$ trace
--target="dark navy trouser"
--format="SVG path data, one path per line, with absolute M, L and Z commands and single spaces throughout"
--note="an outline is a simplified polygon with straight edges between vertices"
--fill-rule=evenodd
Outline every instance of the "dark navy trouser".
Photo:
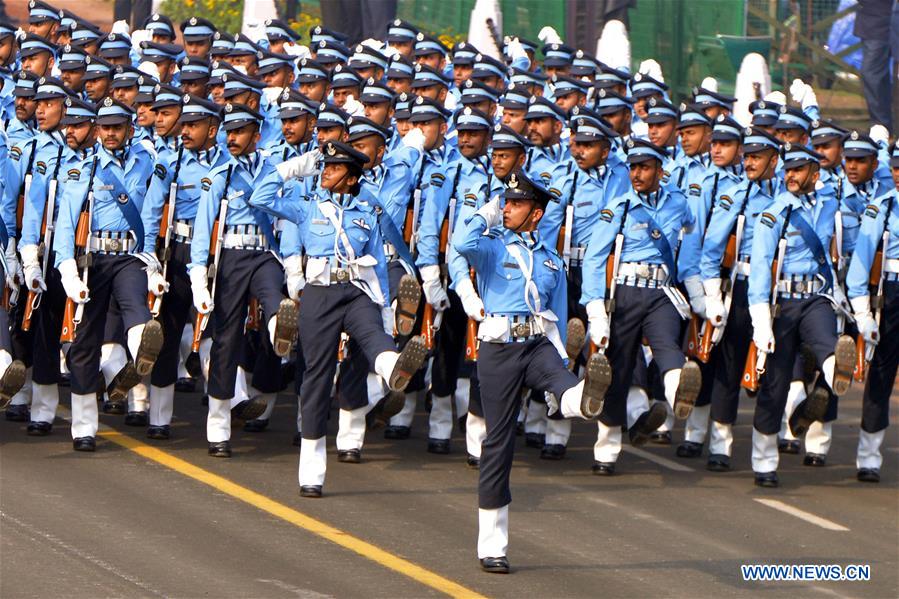
M 889 423 L 889 412 L 890 397 L 896 378 L 899 361 L 899 282 L 891 281 L 884 284 L 884 305 L 880 325 L 880 339 L 869 367 L 864 391 L 861 428 L 867 432 L 872 433 L 885 429 Z

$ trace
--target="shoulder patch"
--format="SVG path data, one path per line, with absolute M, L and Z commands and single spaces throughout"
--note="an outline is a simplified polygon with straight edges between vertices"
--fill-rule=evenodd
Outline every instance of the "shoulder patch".
M 159 179 L 164 179 L 167 173 L 167 169 L 163 164 L 157 163 L 155 167 L 154 172 Z
M 539 175 L 542 179 L 549 180 L 551 179 L 551 173 L 544 171 L 545 172 L 541 172 Z
M 688 192 L 690 195 L 697 196 L 701 195 L 701 185 L 693 183 L 695 184 L 689 184 Z
M 81 171 L 78 169 L 71 169 L 67 171 L 67 176 L 69 180 L 78 181 L 80 178 Z
M 612 222 L 614 217 L 614 213 L 608 209 L 604 209 L 600 211 L 600 220 L 607 222 Z
M 769 212 L 764 212 L 760 215 L 759 219 L 761 223 L 769 227 L 769 228 L 773 228 L 777 221 L 777 217 Z
M 9 155 L 11 159 L 18 161 L 22 155 L 22 151 L 16 144 L 9 149 Z
M 202 190 L 205 191 L 209 191 L 209 188 L 210 190 L 212 184 L 212 180 L 209 177 L 205 177 L 200 180 Z
M 46 162 L 40 161 L 36 161 L 35 164 L 35 169 L 40 175 L 46 174 L 47 169 L 47 165 Z
M 725 210 L 729 210 L 733 204 L 733 199 L 728 195 L 721 195 L 718 200 L 718 206 Z
M 433 173 L 431 176 L 431 185 L 438 187 L 442 187 L 445 180 L 445 176 L 441 173 Z
M 548 190 L 550 194 L 551 194 L 559 198 L 561 197 L 562 193 L 559 189 L 554 187 L 550 187 Z
M 864 214 L 872 219 L 876 219 L 879 213 L 879 209 L 875 204 L 870 204 L 866 206 Z

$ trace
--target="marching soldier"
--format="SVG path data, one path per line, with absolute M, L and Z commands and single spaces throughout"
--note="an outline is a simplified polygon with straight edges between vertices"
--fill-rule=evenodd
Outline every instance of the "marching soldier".
M 190 262 L 191 241 L 201 194 L 211 187 L 210 173 L 229 159 L 215 141 L 221 117 L 219 108 L 216 104 L 194 96 L 186 95 L 181 98 L 178 122 L 180 129 L 180 143 L 178 149 L 159 156 L 143 207 L 144 220 L 148 223 L 144 243 L 145 248 L 154 248 L 162 265 L 162 269 L 148 268 L 148 289 L 153 298 L 152 309 L 162 325 L 164 342 L 150 379 L 148 439 L 169 439 L 174 402 L 175 383 L 178 377 L 181 336 L 192 306 L 191 285 L 187 267 Z
M 663 422 L 658 410 L 634 404 L 632 413 L 626 401 L 642 336 L 646 337 L 663 379 L 665 397 L 676 416 L 683 419 L 689 416 L 701 386 L 701 373 L 695 362 L 686 359 L 681 349 L 681 320 L 690 317 L 689 304 L 676 287 L 681 271 L 699 257 L 681 252 L 676 261 L 674 252 L 681 229 L 689 232 L 695 225 L 695 217 L 683 193 L 674 187 L 662 186 L 661 180 L 666 151 L 644 140 L 631 139 L 627 145 L 632 190 L 616 198 L 610 198 L 603 209 L 584 258 L 582 302 L 587 311 L 590 338 L 600 350 L 604 350 L 611 368 L 611 380 L 600 422 L 598 445 L 606 449 L 593 466 L 594 474 L 613 475 L 621 444 L 620 426 L 634 427 L 647 437 Z
M 557 166 L 570 160 L 570 148 L 565 144 L 561 144 L 561 135 L 565 124 L 565 114 L 562 109 L 550 101 L 542 97 L 532 96 L 529 100 L 528 110 L 524 118 L 527 124 L 527 137 L 533 145 L 528 150 L 528 157 L 524 168 L 530 178 L 541 181 L 543 185 L 548 187 L 552 180 L 552 174 Z
M 479 516 L 478 559 L 486 572 L 509 573 L 507 554 L 511 495 L 509 484 L 515 441 L 515 431 L 522 387 L 551 392 L 555 399 L 551 409 L 555 417 L 595 418 L 602 408 L 602 398 L 608 378 L 604 378 L 598 360 L 591 360 L 585 381 L 581 382 L 564 365 L 564 338 L 556 323 L 566 322 L 567 306 L 563 265 L 560 256 L 542 240 L 536 228 L 551 198 L 548 192 L 522 174 L 511 174 L 504 193 L 505 207 L 500 209 L 500 199 L 496 197 L 479 209 L 465 224 L 461 234 L 454 242 L 455 248 L 476 270 L 480 297 L 484 298 L 484 319 L 479 326 L 480 345 L 478 363 L 487 431 L 481 455 L 478 491 Z
M 120 309 L 135 370 L 140 377 L 150 373 L 163 342 L 161 326 L 151 319 L 144 292 L 148 280 L 143 267 L 156 260 L 145 253 L 143 232 L 146 228 L 140 214 L 148 181 L 153 171 L 153 159 L 141 145 L 128 145 L 132 132 L 132 110 L 108 97 L 98 111 L 97 121 L 101 146 L 96 153 L 68 172 L 60 205 L 57 236 L 54 241 L 55 265 L 59 271 L 63 288 L 74 306 L 72 318 L 65 317 L 63 330 L 75 336 L 66 358 L 71 375 L 73 448 L 77 451 L 95 451 L 97 426 L 96 379 L 100 366 L 100 352 L 109 304 L 113 299 Z
M 711 370 L 711 380 L 705 382 L 710 386 L 711 406 L 711 428 L 707 469 L 718 472 L 729 470 L 732 453 L 733 433 L 748 345 L 745 341 L 751 334 L 747 292 L 750 258 L 756 221 L 754 217 L 768 207 L 780 190 L 775 173 L 779 156 L 779 141 L 761 128 L 753 127 L 745 130 L 742 145 L 744 175 L 734 189 L 715 203 L 705 235 L 700 263 L 700 272 L 703 283 L 707 322 L 724 332 L 707 330 L 704 334 L 720 337 L 715 348 L 715 366 Z M 733 264 L 727 264 L 724 254 L 732 236 L 734 244 Z M 722 267 L 727 268 L 728 281 L 723 280 Z
M 865 209 L 847 277 L 848 296 L 851 302 L 859 332 L 865 343 L 867 375 L 863 398 L 862 419 L 856 458 L 857 479 L 862 482 L 879 482 L 882 459 L 880 448 L 889 422 L 888 417 L 889 400 L 896 377 L 899 335 L 896 328 L 899 303 L 899 205 L 899 144 L 894 143 L 890 149 L 890 163 L 895 189 L 872 200 Z M 881 272 L 872 271 L 879 256 Z
M 752 462 L 756 486 L 777 487 L 779 482 L 776 472 L 778 462 L 777 433 L 780 428 L 796 356 L 800 342 L 809 346 L 828 386 L 838 397 L 848 390 L 854 364 L 855 346 L 850 336 L 837 336 L 837 318 L 827 294 L 833 292 L 833 273 L 826 253 L 834 233 L 837 202 L 832 199 L 829 189 L 816 190 L 821 155 L 804 147 L 785 143 L 781 153 L 784 163 L 785 188 L 758 217 L 754 228 L 748 291 L 749 312 L 753 328 L 753 341 L 766 374 L 761 378 L 754 419 Z
M 227 135 L 227 148 L 232 157 L 208 173 L 209 185 L 201 190 L 193 231 L 188 268 L 194 306 L 200 315 L 195 325 L 195 340 L 201 334 L 210 318 L 213 324 L 209 369 L 207 430 L 208 454 L 214 457 L 231 457 L 231 399 L 235 397 L 235 386 L 250 293 L 257 298 L 263 312 L 263 340 L 268 339 L 278 356 L 286 356 L 292 348 L 297 326 L 297 308 L 294 301 L 281 295 L 284 278 L 280 263 L 273 251 L 276 247 L 272 219 L 248 203 L 254 188 L 275 168 L 257 148 L 263 116 L 246 105 L 228 103 L 221 124 Z M 259 416 L 257 412 L 252 414 L 240 413 L 235 415 L 251 419 Z

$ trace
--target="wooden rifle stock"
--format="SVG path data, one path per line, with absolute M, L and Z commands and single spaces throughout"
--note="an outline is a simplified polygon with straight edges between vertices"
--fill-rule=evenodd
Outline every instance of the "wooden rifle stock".
M 35 307 L 37 302 L 38 294 L 32 291 L 28 291 L 27 298 L 24 310 L 22 323 L 21 327 L 23 331 L 29 331 L 31 327 L 31 323 Z
M 863 335 L 859 334 L 856 340 L 856 364 L 853 374 L 853 378 L 858 382 L 864 382 L 868 364 L 866 358 L 866 344 Z
M 704 321 L 701 329 L 699 346 L 696 352 L 696 358 L 703 363 L 708 363 L 713 346 L 712 339 L 714 330 L 714 326 L 709 320 Z
M 91 226 L 91 217 L 90 210 L 84 209 L 79 213 L 75 231 L 75 244 L 76 256 L 80 251 L 83 257 L 87 252 Z M 63 321 L 60 337 L 60 343 L 70 343 L 74 341 L 76 328 L 74 320 L 75 316 L 76 308 L 74 301 L 69 298 L 67 298 L 64 310 Z M 93 180 L 93 171 L 91 178 Z
M 256 331 L 260 330 L 260 325 L 259 302 L 257 298 L 251 297 L 248 303 L 248 315 L 246 325 L 246 331 Z
M 201 339 L 203 331 L 203 327 L 204 315 L 198 312 L 197 313 L 194 319 L 193 330 L 193 339 L 191 349 L 193 353 L 199 352 Z
M 75 302 L 68 297 L 65 304 L 62 327 L 60 337 L 60 343 L 70 343 L 74 341 L 74 333 L 75 327 L 74 323 L 75 309 Z
M 559 235 L 557 241 L 557 252 L 561 257 L 564 253 L 565 245 L 566 225 L 563 223 L 560 228 Z
M 424 306 L 422 320 L 421 331 L 426 349 L 431 350 L 434 348 L 434 338 L 433 329 L 434 313 L 432 305 L 426 302 Z
M 731 269 L 735 267 L 737 258 L 736 237 L 736 232 L 731 232 L 728 238 L 722 258 L 722 267 L 724 268 Z
M 873 259 L 869 277 L 869 285 L 876 288 L 880 283 L 881 273 L 883 269 L 883 248 L 881 244 L 876 251 Z
M 696 314 L 692 315 L 688 326 L 687 343 L 687 349 L 686 353 L 688 357 L 696 357 L 700 343 L 699 340 L 699 332 L 701 325 L 701 320 Z
M 742 377 L 741 386 L 748 391 L 754 393 L 758 391 L 759 387 L 759 380 L 757 366 L 757 357 L 758 351 L 756 345 L 751 340 L 749 347 Z
M 413 237 L 414 219 L 414 211 L 411 206 L 407 208 L 406 215 L 404 223 L 403 232 L 403 238 L 407 245 L 411 243 L 412 235 Z
M 164 239 L 168 231 L 169 213 L 170 209 L 170 204 L 167 200 L 163 205 L 162 214 L 162 219 L 160 224 L 160 228 L 158 234 L 158 238 Z

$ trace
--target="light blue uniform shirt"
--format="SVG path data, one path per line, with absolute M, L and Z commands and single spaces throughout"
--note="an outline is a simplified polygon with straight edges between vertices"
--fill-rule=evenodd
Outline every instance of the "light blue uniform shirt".
M 850 299 L 868 294 L 869 275 L 875 254 L 883 236 L 885 223 L 890 234 L 889 243 L 884 250 L 884 259 L 899 259 L 899 191 L 895 189 L 873 200 L 864 210 L 854 252 L 850 262 L 847 277 L 847 294 Z M 885 222 L 887 212 L 889 212 L 889 222 Z

